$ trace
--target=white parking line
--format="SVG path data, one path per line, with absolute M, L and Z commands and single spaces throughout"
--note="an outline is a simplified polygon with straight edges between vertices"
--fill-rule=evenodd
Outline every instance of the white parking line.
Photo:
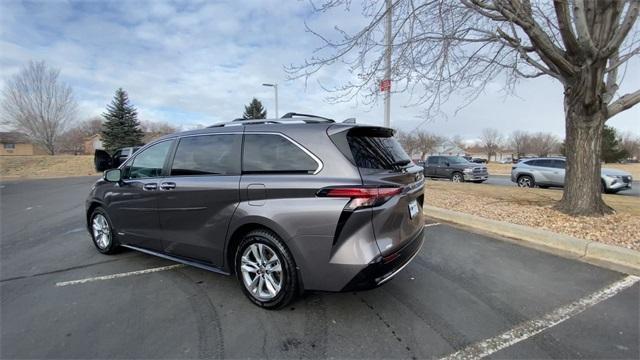
M 640 281 L 640 277 L 630 275 L 614 283 L 568 305 L 559 308 L 547 314 L 540 318 L 524 322 L 508 331 L 465 348 L 442 358 L 447 360 L 460 359 L 479 359 L 493 354 L 501 350 L 531 337 L 539 333 L 565 321 L 591 307 L 599 303 L 612 297 L 618 293 Z
M 119 273 L 110 275 L 95 277 L 88 278 L 63 282 L 59 282 L 55 284 L 58 287 L 80 284 L 97 281 L 108 280 L 125 277 L 145 274 L 163 271 L 184 267 L 184 264 L 176 264 L 173 265 L 142 270 L 123 273 Z
M 440 223 L 431 223 L 429 224 L 425 224 L 424 227 L 429 227 L 433 226 L 440 225 Z

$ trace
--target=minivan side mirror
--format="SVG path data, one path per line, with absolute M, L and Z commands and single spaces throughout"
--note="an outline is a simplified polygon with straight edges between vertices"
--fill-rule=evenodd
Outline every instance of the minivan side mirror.
M 450 167 L 450 162 L 448 161 L 444 163 L 446 164 L 445 165 L 448 167 Z
M 122 173 L 121 169 L 111 169 L 104 172 L 104 180 L 108 181 L 109 182 L 120 182 L 122 179 Z

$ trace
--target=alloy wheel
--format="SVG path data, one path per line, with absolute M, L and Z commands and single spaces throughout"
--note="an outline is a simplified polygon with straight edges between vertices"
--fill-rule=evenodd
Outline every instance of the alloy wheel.
M 284 275 L 282 267 L 282 263 L 276 252 L 268 245 L 261 243 L 253 243 L 246 248 L 243 253 L 241 259 L 241 270 L 244 285 L 252 296 L 261 301 L 267 301 L 276 297 L 282 288 Z
M 452 180 L 454 183 L 458 183 L 462 182 L 462 176 L 459 174 L 454 174 L 452 178 Z
M 524 188 L 526 187 L 530 188 L 532 187 L 532 183 L 530 178 L 525 176 L 526 177 L 521 177 L 518 181 L 519 188 L 520 187 Z
M 111 233 L 109 225 L 105 217 L 101 214 L 96 214 L 93 219 L 92 224 L 92 228 L 94 239 L 97 245 L 100 249 L 104 249 L 108 248 L 111 243 Z

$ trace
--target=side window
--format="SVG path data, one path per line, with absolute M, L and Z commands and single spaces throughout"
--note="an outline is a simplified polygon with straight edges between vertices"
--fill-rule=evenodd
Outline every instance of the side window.
M 139 153 L 137 155 L 125 171 L 130 179 L 142 178 L 157 177 L 161 175 L 165 160 L 173 141 L 163 141 L 150 147 Z
M 566 164 L 564 160 L 552 160 L 552 167 L 561 169 L 565 169 Z
M 188 137 L 182 138 L 178 145 L 171 169 L 171 176 L 210 175 L 232 175 L 240 173 L 240 150 L 242 139 L 242 135 L 234 134 L 221 134 L 217 135 L 208 135 Z
M 527 164 L 525 165 L 534 166 L 540 166 L 539 161 L 540 160 L 530 160 L 523 163 Z
M 431 165 L 437 165 L 438 163 L 438 157 L 432 156 L 428 158 L 428 164 Z
M 318 169 L 319 165 L 315 160 L 304 151 L 283 136 L 272 134 L 245 134 L 242 168 L 242 172 L 257 173 L 261 172 L 272 173 L 313 173 Z

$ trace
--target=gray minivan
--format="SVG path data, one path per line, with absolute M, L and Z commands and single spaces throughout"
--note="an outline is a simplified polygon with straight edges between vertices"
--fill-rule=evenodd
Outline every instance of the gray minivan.
M 423 244 L 423 226 L 424 180 L 422 168 L 413 164 L 388 128 L 340 123 L 317 117 L 299 117 L 289 114 L 287 119 L 237 121 L 215 125 L 209 128 L 169 135 L 143 147 L 118 168 L 108 170 L 92 188 L 86 203 L 87 226 L 97 250 L 109 255 L 122 246 L 223 274 L 236 274 L 243 291 L 253 303 L 266 308 L 279 308 L 286 305 L 302 290 L 343 291 L 372 288 L 389 280 L 415 257 Z

